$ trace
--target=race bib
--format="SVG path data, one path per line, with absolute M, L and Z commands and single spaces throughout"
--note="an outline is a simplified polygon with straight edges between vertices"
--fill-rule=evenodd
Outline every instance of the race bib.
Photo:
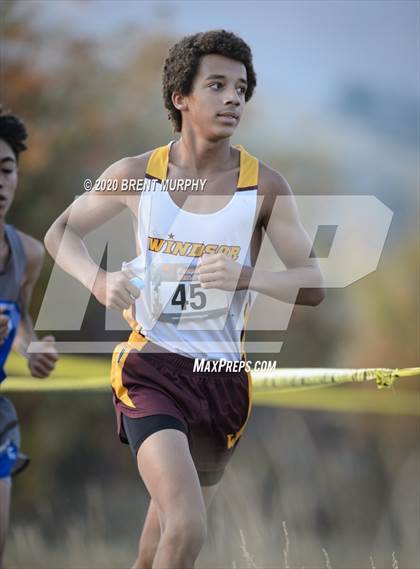
M 229 300 L 226 292 L 218 289 L 203 289 L 199 281 L 161 281 L 155 291 L 154 308 L 155 316 L 163 321 L 185 320 L 191 320 L 207 318 L 216 318 L 226 313 L 229 307 Z

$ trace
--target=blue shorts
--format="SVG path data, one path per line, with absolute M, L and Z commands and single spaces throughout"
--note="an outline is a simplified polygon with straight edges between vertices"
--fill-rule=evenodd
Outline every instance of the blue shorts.
M 4 396 L 0 396 L 0 479 L 16 475 L 20 472 L 28 465 L 30 460 L 27 456 L 20 452 L 20 432 L 18 419 L 15 408 L 10 400 Z

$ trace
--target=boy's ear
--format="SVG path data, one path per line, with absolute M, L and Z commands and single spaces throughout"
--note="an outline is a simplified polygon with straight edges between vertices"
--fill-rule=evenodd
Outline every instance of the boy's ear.
M 185 96 L 175 92 L 173 93 L 172 94 L 172 102 L 175 108 L 180 111 L 183 111 L 187 110 L 187 101 Z

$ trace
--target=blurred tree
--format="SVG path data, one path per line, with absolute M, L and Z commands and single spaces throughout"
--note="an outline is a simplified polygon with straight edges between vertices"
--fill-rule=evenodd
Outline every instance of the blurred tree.
M 2 103 L 25 120 L 29 129 L 28 151 L 22 156 L 19 189 L 8 220 L 41 240 L 52 222 L 83 190 L 83 179 L 89 178 L 95 179 L 108 165 L 124 156 L 138 154 L 167 140 L 169 133 L 169 124 L 166 120 L 163 106 L 156 95 L 160 90 L 161 67 L 168 48 L 174 39 L 161 33 L 139 33 L 135 29 L 117 31 L 114 37 L 88 39 L 75 37 L 63 24 L 48 28 L 37 19 L 40 6 L 10 0 L 2 4 L 2 27 L 3 45 L 1 65 Z M 51 260 L 46 264 L 34 297 L 34 309 L 36 313 L 41 301 L 51 265 Z M 96 333 L 92 317 L 92 324 L 88 321 L 87 326 L 91 335 Z M 102 310 L 97 306 L 93 309 L 96 314 Z

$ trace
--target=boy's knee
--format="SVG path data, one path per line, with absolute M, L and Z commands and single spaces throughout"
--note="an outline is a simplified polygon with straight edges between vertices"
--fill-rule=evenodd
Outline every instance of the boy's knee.
M 184 515 L 172 520 L 168 520 L 164 532 L 164 537 L 165 541 L 172 543 L 180 547 L 193 550 L 201 548 L 206 538 L 207 532 L 207 525 L 205 516 L 201 515 Z

